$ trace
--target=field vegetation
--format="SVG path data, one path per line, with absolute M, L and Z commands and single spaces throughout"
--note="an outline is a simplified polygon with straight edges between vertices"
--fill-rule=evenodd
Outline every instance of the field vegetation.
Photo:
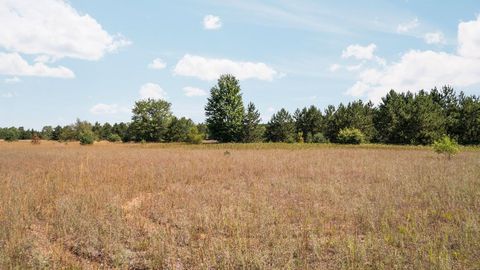
M 389 146 L 376 145 L 346 146 L 306 144 L 230 144 L 194 145 L 172 144 L 122 144 L 103 142 L 90 146 L 82 146 L 77 142 L 63 143 L 42 141 L 39 145 L 25 141 L 9 143 L 0 141 L 0 269 L 18 268 L 73 269 L 380 269 L 478 269 L 480 264 L 480 152 L 473 148 L 463 148 L 459 154 L 450 158 L 435 154 L 429 147 Z

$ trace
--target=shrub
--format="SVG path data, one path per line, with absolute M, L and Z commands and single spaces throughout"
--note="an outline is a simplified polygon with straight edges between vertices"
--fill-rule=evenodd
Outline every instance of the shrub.
M 304 143 L 303 132 L 298 132 L 296 136 L 296 142 L 302 144 Z
M 364 134 L 358 129 L 352 128 L 346 128 L 339 131 L 338 138 L 337 138 L 339 143 L 346 144 L 360 144 L 364 142 L 365 138 Z
M 192 127 L 189 132 L 187 138 L 187 142 L 193 144 L 201 144 L 203 141 L 204 135 L 200 133 L 196 127 Z
M 328 143 L 328 139 L 325 137 L 323 133 L 317 133 L 313 136 L 312 141 L 314 143 Z
M 442 154 L 448 157 L 448 159 L 452 159 L 450 158 L 455 155 L 459 152 L 459 147 L 456 141 L 447 136 L 443 136 L 442 138 L 438 140 L 433 143 L 433 148 L 436 153 L 441 154 Z
M 113 133 L 111 134 L 107 137 L 107 140 L 110 142 L 119 142 L 123 139 L 120 137 L 121 136 L 115 133 Z
M 4 135 L 4 140 L 9 142 L 18 141 L 19 137 L 19 134 L 17 130 L 13 128 L 11 128 L 7 130 Z
M 92 131 L 86 130 L 87 131 L 83 131 L 79 134 L 79 138 L 78 136 L 81 145 L 90 145 L 94 143 L 95 139 L 95 135 Z

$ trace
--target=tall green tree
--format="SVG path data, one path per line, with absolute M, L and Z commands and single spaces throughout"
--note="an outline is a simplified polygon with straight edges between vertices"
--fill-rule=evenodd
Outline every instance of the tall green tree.
M 163 100 L 148 99 L 144 100 L 136 101 L 134 108 L 132 110 L 133 115 L 130 127 L 131 137 L 136 141 L 159 142 L 166 140 L 165 136 L 168 130 L 168 127 L 172 119 L 172 114 L 170 108 L 171 104 Z
M 217 85 L 212 88 L 205 108 L 206 116 L 206 123 L 212 139 L 222 142 L 237 142 L 241 141 L 242 137 L 244 114 L 244 107 L 242 99 L 241 90 L 238 80 L 233 75 L 222 75 L 219 79 Z
M 466 96 L 465 96 L 464 92 L 460 93 L 459 102 L 460 107 L 459 114 L 458 139 L 461 144 L 480 144 L 480 98 L 476 96 Z
M 196 128 L 195 123 L 190 119 L 188 119 L 184 117 L 181 118 L 173 117 L 168 129 L 166 136 L 166 140 L 170 142 L 187 142 L 189 138 L 190 131 L 194 128 Z
M 288 111 L 282 108 L 282 109 L 273 115 L 271 119 L 267 125 L 266 132 L 266 136 L 268 141 L 277 142 L 294 142 L 296 133 L 295 132 L 295 123 L 293 118 Z
M 295 112 L 293 116 L 295 120 L 296 132 L 303 134 L 303 138 L 305 142 L 310 142 L 316 134 L 322 133 L 324 129 L 324 121 L 322 113 L 318 108 L 312 105 L 308 108 L 303 108 L 302 110 L 298 109 Z
M 253 103 L 249 103 L 246 110 L 243 123 L 243 130 L 242 141 L 248 143 L 259 142 L 263 140 L 263 136 L 265 131 L 263 127 L 259 125 L 261 120 L 260 114 Z

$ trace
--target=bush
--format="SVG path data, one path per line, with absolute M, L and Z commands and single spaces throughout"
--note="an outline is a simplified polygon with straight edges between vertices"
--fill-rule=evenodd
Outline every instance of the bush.
M 193 144 L 201 144 L 203 141 L 204 135 L 200 133 L 196 127 L 192 127 L 189 132 L 187 138 L 187 142 Z
M 314 143 L 328 143 L 328 139 L 322 134 L 324 133 L 317 133 L 313 136 L 312 141 Z
M 364 142 L 365 141 L 365 137 L 363 133 L 358 129 L 352 128 L 346 128 L 339 131 L 338 138 L 337 138 L 339 143 L 346 144 L 360 144 Z
M 38 135 L 38 134 L 35 133 L 32 137 L 31 142 L 31 144 L 36 145 L 40 144 L 41 143 L 40 138 Z
M 15 129 L 13 128 L 7 129 L 4 135 L 4 140 L 9 142 L 18 141 L 19 137 L 19 132 Z
M 455 155 L 459 152 L 459 147 L 456 141 L 447 136 L 443 136 L 442 138 L 434 142 L 433 147 L 434 151 L 439 154 L 442 154 L 448 157 L 448 159 L 452 159 L 450 158 Z
M 94 143 L 95 139 L 95 135 L 92 131 L 86 130 L 88 131 L 83 131 L 79 134 L 79 138 L 78 136 L 81 145 L 90 145 Z
M 296 142 L 302 144 L 305 142 L 303 136 L 303 132 L 298 132 L 296 136 Z
M 107 138 L 108 141 L 111 142 L 119 142 L 123 139 L 120 137 L 121 136 L 115 133 L 112 134 L 110 134 Z

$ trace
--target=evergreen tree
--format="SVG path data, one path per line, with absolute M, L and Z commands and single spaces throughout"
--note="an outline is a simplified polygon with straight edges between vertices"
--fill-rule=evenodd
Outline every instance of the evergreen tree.
M 249 103 L 247 107 L 247 111 L 246 111 L 243 123 L 243 132 L 242 141 L 248 143 L 258 142 L 262 141 L 263 137 L 264 129 L 259 125 L 261 120 L 260 114 L 253 103 Z
M 52 140 L 54 129 L 53 130 L 52 126 L 44 126 L 40 134 L 42 139 L 47 140 Z
M 310 106 L 309 108 L 304 108 L 301 110 L 297 109 L 294 114 L 295 124 L 297 133 L 302 133 L 304 141 L 309 143 L 313 141 L 313 137 L 315 134 L 322 133 L 324 129 L 324 121 L 323 116 L 320 110 L 314 106 Z
M 267 125 L 266 132 L 266 136 L 268 141 L 277 142 L 294 142 L 296 133 L 295 132 L 295 125 L 293 117 L 291 116 L 289 112 L 282 108 L 281 110 L 273 115 L 270 121 Z
M 219 79 L 217 85 L 212 88 L 205 108 L 206 114 L 206 123 L 212 139 L 222 142 L 236 142 L 241 141 L 243 128 L 244 110 L 240 86 L 238 81 L 233 75 L 222 75 Z
M 459 114 L 458 139 L 461 144 L 480 144 L 480 98 L 476 96 L 465 96 L 462 91 L 459 98 L 459 103 L 460 107 Z

